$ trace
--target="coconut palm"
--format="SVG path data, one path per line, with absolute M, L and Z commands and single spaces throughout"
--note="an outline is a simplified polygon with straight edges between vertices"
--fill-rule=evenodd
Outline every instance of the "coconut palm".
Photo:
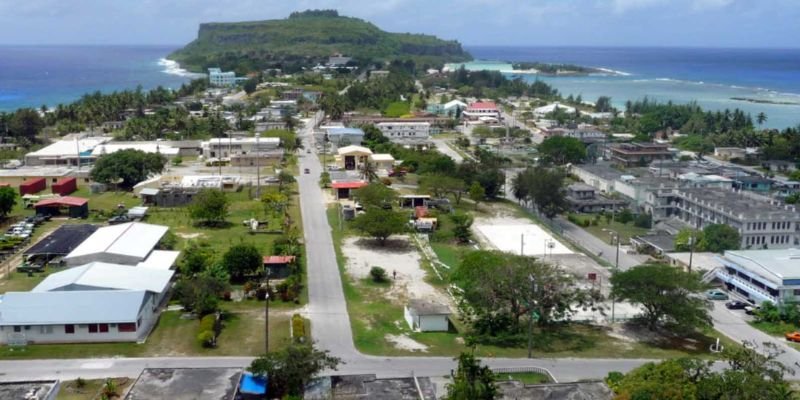
M 757 115 L 756 120 L 760 128 L 768 119 L 768 118 L 764 112 L 761 112 Z
M 371 183 L 378 178 L 375 164 L 368 161 L 362 162 L 360 173 L 361 178 Z

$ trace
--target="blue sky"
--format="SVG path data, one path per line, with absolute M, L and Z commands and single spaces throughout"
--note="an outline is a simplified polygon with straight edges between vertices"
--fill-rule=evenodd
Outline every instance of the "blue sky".
M 336 8 L 342 14 L 366 19 L 389 31 L 431 33 L 447 39 L 457 39 L 467 45 L 640 46 L 777 47 L 800 47 L 800 0 L 437 0 L 113 0 L 0 0 L 0 44 L 183 44 L 195 38 L 199 22 L 251 20 L 282 18 L 292 11 L 314 8 Z

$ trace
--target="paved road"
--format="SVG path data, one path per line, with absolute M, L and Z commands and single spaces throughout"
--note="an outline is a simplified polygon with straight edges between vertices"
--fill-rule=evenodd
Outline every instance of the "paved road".
M 464 157 L 463 157 L 450 146 L 445 139 L 431 138 L 431 142 L 435 143 L 436 150 L 443 154 L 448 156 L 453 159 L 457 163 L 461 163 L 464 161 Z

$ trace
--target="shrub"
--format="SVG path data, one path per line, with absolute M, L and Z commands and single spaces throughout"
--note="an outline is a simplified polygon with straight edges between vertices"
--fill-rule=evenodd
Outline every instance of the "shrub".
M 102 390 L 102 395 L 105 397 L 110 398 L 118 396 L 118 390 L 116 385 L 113 380 L 109 379 L 105 383 Z
M 306 335 L 305 328 L 305 322 L 303 317 L 297 313 L 292 316 L 292 331 L 294 340 L 300 342 L 305 342 Z
M 634 219 L 633 215 L 629 209 L 625 208 L 617 215 L 617 221 L 623 224 L 626 224 L 630 222 Z
M 197 340 L 200 345 L 207 348 L 214 347 L 214 343 L 215 337 L 214 333 L 211 331 L 201 331 L 197 336 Z
M 384 185 L 388 186 L 391 186 L 392 184 L 392 180 L 390 178 L 386 177 L 382 178 L 381 177 L 381 181 Z
M 210 314 L 201 318 L 198 331 L 197 339 L 198 343 L 205 347 L 212 347 L 215 345 L 216 333 L 216 315 Z
M 84 378 L 78 377 L 75 382 L 76 387 L 79 389 L 81 389 L 85 387 L 86 386 L 86 382 Z
M 387 279 L 387 275 L 386 270 L 378 266 L 373 266 L 370 270 L 370 275 L 373 281 L 374 282 L 378 283 L 385 282 Z
M 255 296 L 257 300 L 262 301 L 260 300 L 265 300 L 267 296 L 267 291 L 266 287 L 257 287 L 255 291 Z

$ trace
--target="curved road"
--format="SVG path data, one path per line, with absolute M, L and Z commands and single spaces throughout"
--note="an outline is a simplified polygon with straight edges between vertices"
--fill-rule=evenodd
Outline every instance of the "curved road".
M 446 357 L 380 357 L 363 355 L 355 348 L 333 244 L 324 204 L 322 190 L 317 183 L 322 167 L 316 155 L 302 154 L 300 158 L 300 170 L 309 169 L 309 174 L 302 173 L 298 180 L 300 189 L 301 209 L 307 249 L 307 268 L 309 291 L 308 315 L 312 322 L 312 334 L 319 347 L 328 350 L 346 363 L 339 368 L 340 373 L 374 373 L 381 377 L 418 375 L 423 376 L 445 376 L 455 367 L 454 360 Z M 247 366 L 253 357 L 166 357 L 162 358 L 117 358 L 50 360 L 0 361 L 0 381 L 42 379 L 100 378 L 114 376 L 137 377 L 143 368 Z M 498 359 L 483 359 L 491 367 L 517 367 L 534 366 L 547 368 L 559 382 L 602 378 L 610 371 L 627 371 L 649 360 L 623 359 Z M 301 134 L 307 148 L 313 148 L 309 142 L 314 123 L 310 123 Z

